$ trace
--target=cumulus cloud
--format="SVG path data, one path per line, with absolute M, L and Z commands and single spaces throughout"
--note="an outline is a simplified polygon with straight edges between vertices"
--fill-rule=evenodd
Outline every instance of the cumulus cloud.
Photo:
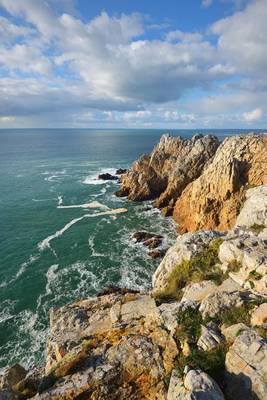
M 262 118 L 263 114 L 263 112 L 261 108 L 257 108 L 253 110 L 248 112 L 243 113 L 243 117 L 246 122 L 253 122 L 258 121 Z
M 0 46 L 0 65 L 5 73 L 0 83 L 0 116 L 20 116 L 56 113 L 62 114 L 61 109 L 71 110 L 73 116 L 81 121 L 97 119 L 105 121 L 126 123 L 162 121 L 166 123 L 193 124 L 199 121 L 201 111 L 204 115 L 228 113 L 234 107 L 238 110 L 239 116 L 244 120 L 245 110 L 256 110 L 259 106 L 256 96 L 263 87 L 250 90 L 223 84 L 225 78 L 233 78 L 242 72 L 244 81 L 251 82 L 263 80 L 266 75 L 267 62 L 266 53 L 266 0 L 254 0 L 244 9 L 211 25 L 210 31 L 218 41 L 210 41 L 210 36 L 199 32 L 184 32 L 178 28 L 148 40 L 146 33 L 152 28 L 145 16 L 138 14 L 112 16 L 104 12 L 86 23 L 75 12 L 72 0 L 60 0 L 55 8 L 55 2 L 51 0 L 0 0 L 0 4 L 13 18 L 0 17 L 0 34 L 2 39 Z M 203 97 L 182 103 L 185 95 L 195 90 L 206 93 Z M 178 111 L 177 103 L 171 108 L 170 103 L 180 102 L 182 112 Z M 208 92 L 216 90 L 221 92 L 211 96 Z M 260 98 L 266 99 L 267 87 Z M 166 104 L 161 111 L 155 107 Z M 212 1 L 205 0 L 205 6 L 209 5 Z

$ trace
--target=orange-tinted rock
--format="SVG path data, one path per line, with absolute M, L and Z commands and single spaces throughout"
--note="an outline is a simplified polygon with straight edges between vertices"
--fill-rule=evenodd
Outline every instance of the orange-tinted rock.
M 218 149 L 212 162 L 209 164 L 200 177 L 188 185 L 176 202 L 173 215 L 179 226 L 179 230 L 182 232 L 216 228 L 220 230 L 228 229 L 234 225 L 237 216 L 245 198 L 246 187 L 261 185 L 267 183 L 267 135 L 255 135 L 235 136 L 225 139 Z

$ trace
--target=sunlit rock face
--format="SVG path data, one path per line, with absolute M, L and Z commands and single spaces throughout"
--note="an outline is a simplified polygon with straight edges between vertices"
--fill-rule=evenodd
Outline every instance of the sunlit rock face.
M 204 229 L 215 229 L 223 230 L 231 228 L 235 224 L 236 219 L 245 199 L 245 191 L 251 186 L 259 186 L 267 183 L 266 157 L 267 151 L 267 135 L 253 135 L 235 136 L 225 139 L 218 149 L 212 161 L 203 172 L 200 177 L 189 184 L 176 202 L 174 209 L 174 218 L 177 222 L 181 232 L 192 231 Z
M 206 136 L 198 135 L 189 140 L 185 140 L 180 137 L 171 137 L 168 135 L 163 135 L 159 143 L 154 149 L 150 155 L 143 155 L 135 162 L 129 171 L 121 176 L 121 187 L 116 195 L 127 196 L 131 200 L 141 200 L 156 199 L 155 205 L 160 208 L 172 205 L 182 192 L 185 187 L 202 173 L 203 169 L 207 163 L 213 156 L 219 145 L 219 140 L 215 137 L 210 135 Z

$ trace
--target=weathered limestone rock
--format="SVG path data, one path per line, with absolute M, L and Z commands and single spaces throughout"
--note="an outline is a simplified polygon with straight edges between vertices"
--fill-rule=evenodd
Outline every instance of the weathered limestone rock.
M 121 176 L 121 188 L 116 195 L 128 196 L 129 200 L 141 200 L 154 199 L 160 196 L 156 203 L 157 207 L 164 207 L 179 196 L 188 183 L 197 178 L 201 173 L 204 167 L 214 154 L 219 144 L 218 138 L 211 136 L 205 136 L 199 135 L 187 140 L 177 137 L 171 137 L 168 135 L 163 135 L 159 143 L 154 149 L 150 155 L 143 155 L 135 162 L 129 171 Z
M 134 400 L 149 399 L 157 399 L 162 400 L 166 398 L 165 378 L 169 375 L 174 366 L 174 362 L 178 352 L 176 343 L 172 336 L 175 330 L 165 325 L 164 312 L 158 309 L 153 298 L 147 295 L 119 291 L 98 297 L 94 297 L 79 301 L 56 310 L 51 313 L 51 325 L 49 338 L 47 346 L 46 369 L 46 375 L 54 379 L 41 393 L 36 395 L 35 399 L 50 400 L 81 398 L 91 398 L 95 400 L 106 399 L 122 400 L 126 398 Z
M 201 253 L 209 244 L 212 240 L 222 236 L 221 232 L 211 231 L 206 232 L 200 232 L 190 233 L 178 236 L 176 241 L 174 245 L 170 247 L 162 261 L 155 272 L 152 279 L 153 291 L 155 293 L 164 289 L 168 283 L 169 277 L 175 266 L 179 264 L 184 260 L 191 260 L 195 256 Z
M 174 208 L 174 218 L 177 222 L 181 232 L 212 229 L 226 230 L 233 226 L 236 220 L 240 207 L 244 201 L 245 197 L 245 189 L 246 185 L 251 185 L 258 186 L 263 184 L 267 184 L 266 161 L 267 143 L 267 135 L 259 135 L 254 134 L 250 135 L 234 136 L 225 139 L 218 149 L 212 161 L 205 169 L 200 177 L 188 184 L 177 201 Z
M 233 343 L 238 334 L 239 334 L 243 331 L 249 329 L 245 324 L 241 323 L 237 323 L 228 327 L 223 326 L 221 327 L 221 331 L 227 343 Z
M 267 342 L 261 337 L 254 330 L 250 329 L 245 331 L 238 335 L 226 356 L 226 365 L 227 377 L 226 375 L 227 392 L 232 399 L 243 399 L 250 400 L 254 399 L 263 400 L 267 399 Z
M 160 314 L 162 321 L 163 324 L 166 328 L 170 332 L 172 336 L 175 335 L 178 324 L 177 319 L 177 315 L 179 311 L 183 311 L 189 308 L 191 308 L 196 309 L 198 306 L 197 302 L 190 300 L 186 300 L 182 302 L 162 303 L 157 309 Z
M 234 236 L 230 231 L 229 235 L 230 239 L 226 238 L 219 248 L 219 258 L 223 265 L 224 270 L 229 271 L 229 276 L 239 284 L 247 288 L 252 289 L 264 295 L 267 295 L 267 249 L 265 240 L 250 234 L 242 234 L 238 236 Z M 233 239 L 230 238 L 232 234 Z
M 243 207 L 240 212 L 237 218 L 236 222 L 236 226 L 239 226 L 248 228 L 253 227 L 253 225 L 263 226 L 262 227 L 267 226 L 267 185 L 264 185 L 247 190 L 246 195 L 246 200 Z M 265 172 L 267 175 L 267 167 Z
M 197 343 L 197 346 L 201 349 L 205 351 L 207 351 L 211 350 L 215 348 L 222 343 L 223 343 L 224 340 L 218 327 L 214 323 L 210 322 L 206 326 L 202 325 L 201 328 L 201 335 Z
M 26 376 L 27 372 L 21 365 L 17 364 L 14 365 L 6 369 L 0 377 L 0 388 L 3 389 L 10 389 L 12 388 Z
M 253 311 L 251 315 L 251 325 L 254 326 L 260 326 L 264 325 L 267 329 L 267 303 L 264 303 L 260 305 L 254 310 Z
M 174 370 L 172 374 L 169 387 L 167 400 L 224 400 L 223 394 L 221 390 L 215 381 L 209 376 L 201 370 L 190 370 L 183 379 L 178 376 L 176 371 Z
M 216 291 L 218 287 L 217 286 L 213 281 L 209 280 L 196 283 L 189 284 L 184 290 L 184 293 L 181 301 L 191 300 L 194 301 L 200 302 L 205 299 L 208 295 L 212 294 Z
M 204 318 L 209 317 L 214 317 L 221 312 L 226 309 L 233 307 L 239 307 L 243 304 L 243 300 L 240 292 L 217 292 L 210 295 L 205 299 L 201 303 L 199 310 Z

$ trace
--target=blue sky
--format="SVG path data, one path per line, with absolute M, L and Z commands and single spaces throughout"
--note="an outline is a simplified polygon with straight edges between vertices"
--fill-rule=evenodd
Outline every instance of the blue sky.
M 267 120 L 267 0 L 106 0 L 0 0 L 0 128 L 29 127 L 49 127 L 154 128 L 265 128 Z

